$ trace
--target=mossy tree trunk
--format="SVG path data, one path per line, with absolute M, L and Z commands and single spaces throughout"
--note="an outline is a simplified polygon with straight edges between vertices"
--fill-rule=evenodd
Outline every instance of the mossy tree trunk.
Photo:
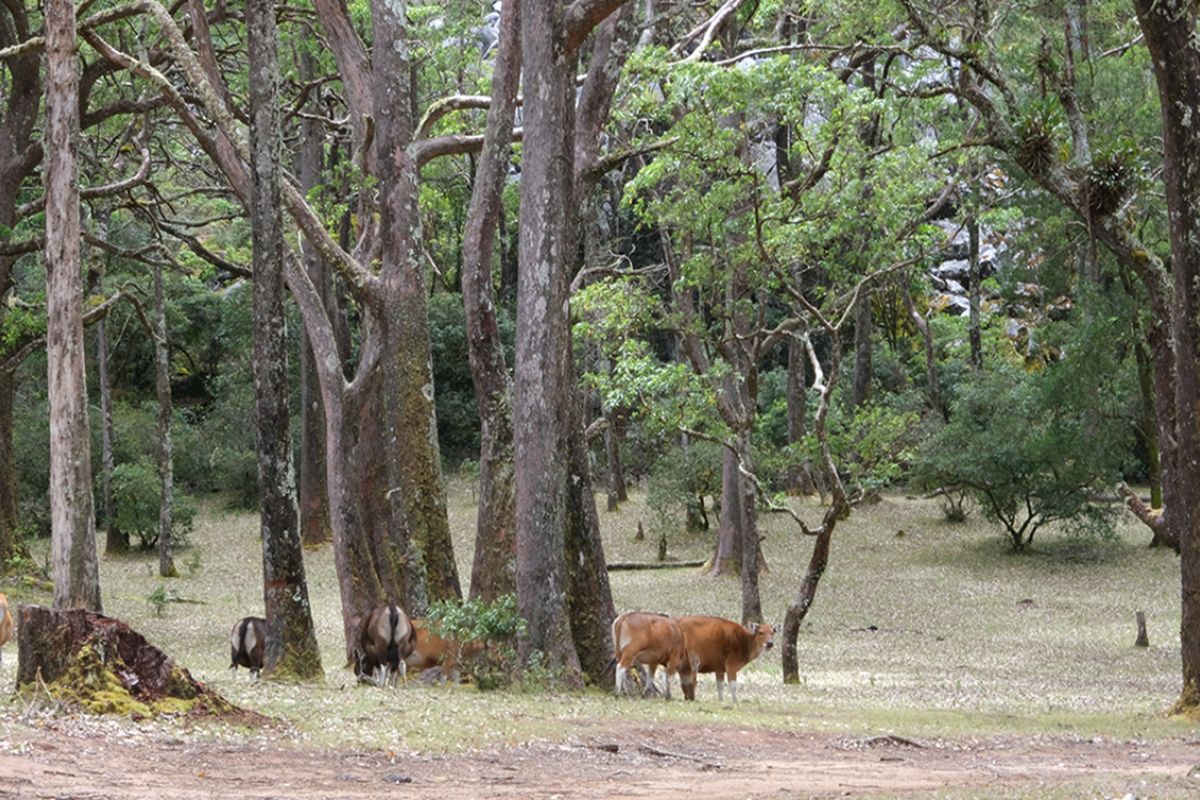
M 153 271 L 155 313 L 152 332 L 155 356 L 156 394 L 158 406 L 157 421 L 158 447 L 158 468 L 160 483 L 159 519 L 157 548 L 159 559 L 159 576 L 164 577 L 177 577 L 177 572 L 174 564 L 171 538 L 173 519 L 173 452 L 171 432 L 172 403 L 169 366 L 169 348 L 166 323 L 166 305 L 161 263 L 156 262 Z
M 249 0 L 246 9 L 249 55 L 250 132 L 252 188 L 250 201 L 252 238 L 254 373 L 264 592 L 267 627 L 264 667 L 267 676 L 319 680 L 323 678 L 302 558 L 295 491 L 290 428 L 284 270 L 284 249 L 280 194 L 280 150 L 277 94 L 279 81 L 274 3 L 270 0 Z

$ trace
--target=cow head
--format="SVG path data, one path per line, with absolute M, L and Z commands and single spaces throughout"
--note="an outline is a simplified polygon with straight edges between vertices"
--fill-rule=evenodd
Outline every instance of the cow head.
M 771 623 L 751 623 L 747 628 L 754 637 L 755 649 L 756 652 L 761 652 L 772 648 L 775 629 Z

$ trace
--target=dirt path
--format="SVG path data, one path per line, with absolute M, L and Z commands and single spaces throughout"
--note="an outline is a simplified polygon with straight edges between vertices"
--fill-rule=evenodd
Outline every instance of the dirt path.
M 629 728 L 603 733 L 589 732 L 568 743 L 532 745 L 446 756 L 322 751 L 252 739 L 237 745 L 190 741 L 166 735 L 128 735 L 128 725 L 82 734 L 63 722 L 41 727 L 0 719 L 0 798 L 284 798 L 339 798 L 395 797 L 452 800 L 471 798 L 685 798 L 691 800 L 798 797 L 915 796 L 947 792 L 960 796 L 1042 796 L 1056 787 L 1060 796 L 1155 797 L 1200 796 L 1200 741 L 1117 742 L 1038 737 L 1034 740 L 1004 737 L 973 740 L 912 742 L 733 729 Z

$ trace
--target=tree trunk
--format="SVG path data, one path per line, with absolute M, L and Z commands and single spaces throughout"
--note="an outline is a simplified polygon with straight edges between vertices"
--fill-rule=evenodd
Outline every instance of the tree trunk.
M 981 317 L 981 267 L 979 259 L 979 224 L 973 216 L 966 220 L 969 246 L 968 261 L 969 265 L 968 296 L 969 311 L 968 332 L 970 347 L 969 363 L 973 369 L 977 371 L 982 368 Z
M 172 400 L 170 387 L 169 356 L 166 321 L 165 296 L 161 264 L 155 263 L 153 276 L 155 311 L 152 335 L 155 353 L 156 395 L 158 406 L 157 428 L 158 440 L 158 468 L 160 483 L 159 523 L 157 547 L 159 559 L 159 576 L 175 578 L 178 574 L 174 565 L 171 540 L 173 508 L 173 452 L 171 434 Z
M 50 419 L 50 497 L 52 528 L 52 556 L 55 608 L 81 607 L 99 612 L 101 603 L 95 537 L 82 320 L 81 240 L 77 158 L 79 116 L 75 10 L 71 0 L 46 0 L 46 114 L 44 182 L 45 192 L 45 262 L 47 277 L 47 342 Z
M 1145 440 L 1149 465 L 1150 502 L 1151 508 L 1161 509 L 1163 505 L 1162 478 L 1158 431 L 1155 412 L 1152 367 L 1151 360 L 1143 344 L 1137 343 L 1134 348 L 1142 407 L 1142 415 L 1141 426 Z M 1164 544 L 1156 534 L 1152 547 Z
M 872 386 L 872 322 L 870 293 L 865 290 L 859 295 L 855 309 L 854 344 L 855 357 L 852 390 L 850 402 L 853 408 L 858 408 L 870 399 Z
M 722 451 L 722 488 L 716 547 L 709 571 L 709 575 L 714 577 L 730 574 L 740 574 L 742 558 L 743 529 L 742 496 L 736 454 L 727 448 Z
M 606 456 L 608 479 L 608 490 L 610 495 L 617 503 L 628 501 L 628 491 L 624 476 L 621 460 L 617 424 L 618 414 L 610 407 L 605 412 L 604 416 L 608 423 L 603 433 Z
M 1163 119 L 1163 177 L 1169 221 L 1173 283 L 1169 328 L 1175 359 L 1174 407 L 1177 456 L 1172 463 L 1174 473 L 1165 487 L 1170 524 L 1178 534 L 1181 562 L 1181 635 L 1182 689 L 1177 709 L 1193 711 L 1200 706 L 1200 409 L 1195 399 L 1200 396 L 1200 130 L 1195 123 L 1200 117 L 1200 54 L 1193 45 L 1198 21 L 1195 3 L 1135 0 L 1134 6 L 1154 65 Z
M 300 397 L 300 428 L 298 465 L 299 481 L 299 520 L 302 542 L 306 545 L 318 545 L 332 540 L 328 496 L 325 477 L 324 414 L 308 326 L 304 325 L 301 345 L 299 349 Z M 307 195 L 322 179 L 323 132 L 320 121 L 305 118 L 300 122 L 301 138 L 297 168 L 301 190 Z M 332 320 L 337 317 L 336 300 L 328 268 L 321 256 L 306 240 L 301 240 L 302 263 L 322 300 L 327 313 Z M 299 57 L 301 80 L 313 80 L 316 72 L 313 55 L 305 48 Z M 309 112 L 320 109 L 315 92 L 309 99 Z
M 418 173 L 411 146 L 414 128 L 409 46 L 403 7 L 386 0 L 373 0 L 374 43 L 372 64 L 380 206 L 380 302 L 374 310 L 382 351 L 380 392 L 384 415 L 382 433 L 390 456 L 386 461 L 387 495 L 396 520 L 405 520 L 414 546 L 409 554 L 421 556 L 415 568 L 422 573 L 429 600 L 462 599 L 450 534 L 437 436 L 427 305 L 420 246 L 420 220 L 417 207 Z M 420 615 L 424 609 L 419 585 L 411 585 L 406 609 Z
M 756 492 L 752 481 L 739 471 L 740 502 L 743 521 L 741 526 L 742 538 L 741 550 L 743 557 L 741 565 L 742 617 L 743 624 L 763 621 L 759 584 L 759 572 L 765 565 L 761 552 L 757 523 Z M 753 474 L 752 448 L 750 430 L 740 432 L 736 441 L 742 468 Z
M 514 385 L 514 425 L 516 493 L 518 607 L 528 626 L 520 648 L 523 661 L 539 651 L 551 666 L 562 670 L 568 683 L 580 680 L 580 664 L 572 637 L 566 594 L 568 587 L 565 552 L 569 431 L 561 410 L 573 401 L 567 355 L 570 344 L 567 311 L 568 265 L 568 202 L 573 198 L 571 145 L 574 120 L 576 50 L 564 46 L 567 34 L 561 1 L 521 4 L 521 31 L 525 85 L 538 88 L 525 98 L 520 246 L 517 307 L 517 340 Z
M 112 389 L 109 371 L 109 358 L 107 321 L 103 319 L 96 323 L 97 351 L 97 368 L 100 402 L 102 478 L 102 508 L 100 516 L 106 530 L 106 554 L 121 553 L 129 549 L 129 536 L 114 524 L 111 479 L 115 464 L 113 447 L 114 443 L 114 430 L 112 410 Z
M 17 512 L 15 456 L 13 444 L 13 416 L 14 376 L 11 371 L 0 370 L 0 563 L 5 563 L 16 556 L 24 554 L 24 548 L 17 535 Z
M 921 335 L 924 351 L 926 369 L 927 397 L 930 410 L 941 416 L 944 420 L 948 420 L 948 412 L 941 398 L 936 357 L 934 347 L 932 332 L 926 319 L 920 313 L 916 307 L 910 287 L 906 281 L 902 288 L 905 303 L 910 319 Z
M 786 393 L 787 409 L 787 441 L 789 446 L 797 452 L 806 435 L 807 393 L 806 365 L 807 357 L 802 344 L 794 339 L 788 339 L 788 369 Z M 802 460 L 797 453 L 792 456 L 788 468 L 788 484 L 789 492 L 795 494 L 812 495 L 815 491 L 812 475 L 806 460 Z
M 280 147 L 277 103 L 279 72 L 277 63 L 275 14 L 272 0 L 250 0 L 246 7 L 249 60 L 250 133 L 252 186 L 251 213 L 253 260 L 254 378 L 256 401 L 258 469 L 263 557 L 263 588 L 267 625 L 264 670 L 271 677 L 319 680 L 323 677 L 303 565 L 295 492 L 288 401 L 288 377 L 284 271 L 283 266 L 284 244 L 280 192 Z
M 502 194 L 510 159 L 511 135 L 521 61 L 519 0 L 509 0 L 501 8 L 500 37 L 493 75 L 492 97 L 463 239 L 462 289 L 470 364 L 481 427 L 479 491 L 475 547 L 469 597 L 491 601 L 516 591 L 516 539 L 513 455 L 512 384 L 508 370 L 496 315 L 492 267 L 494 243 L 502 209 Z

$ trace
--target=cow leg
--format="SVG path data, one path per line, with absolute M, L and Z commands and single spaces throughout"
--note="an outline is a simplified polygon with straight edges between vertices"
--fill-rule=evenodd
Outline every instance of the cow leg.
M 737 689 L 738 685 L 737 676 L 737 672 L 729 672 L 729 684 L 732 702 L 735 704 L 737 703 Z
M 668 669 L 664 668 L 663 672 L 664 678 L 664 699 L 669 700 L 671 699 L 671 674 Z
M 723 672 L 716 672 L 716 682 L 718 693 L 719 702 L 723 701 L 723 696 L 725 673 Z
M 615 675 L 615 685 L 614 692 L 617 696 L 621 696 L 624 692 L 627 673 L 627 668 L 625 665 L 618 663 Z
M 644 697 L 648 696 L 653 692 L 657 693 L 656 680 L 657 665 L 643 665 L 642 670 L 644 676 L 648 670 L 648 678 L 644 679 L 642 695 Z

